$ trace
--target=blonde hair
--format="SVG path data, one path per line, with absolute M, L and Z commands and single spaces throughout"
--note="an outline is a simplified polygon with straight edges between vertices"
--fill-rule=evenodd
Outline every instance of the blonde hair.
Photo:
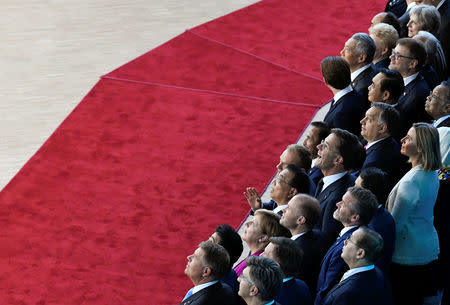
M 397 30 L 391 25 L 384 23 L 379 23 L 375 25 L 369 30 L 370 35 L 372 35 L 376 37 L 381 40 L 381 41 L 384 45 L 381 47 L 387 47 L 390 51 L 394 48 L 395 48 L 397 41 L 399 37 Z
M 416 144 L 419 151 L 419 156 L 418 163 L 420 163 L 425 171 L 429 171 L 436 170 L 442 167 L 441 158 L 440 148 L 439 135 L 437 128 L 430 124 L 426 123 L 414 123 L 413 127 L 416 133 Z

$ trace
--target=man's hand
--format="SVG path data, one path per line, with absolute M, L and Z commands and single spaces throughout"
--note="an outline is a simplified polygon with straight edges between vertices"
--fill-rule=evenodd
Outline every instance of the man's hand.
M 252 209 L 254 211 L 261 208 L 261 202 L 262 204 L 261 198 L 255 188 L 251 187 L 247 187 L 246 190 L 247 191 L 243 193 Z

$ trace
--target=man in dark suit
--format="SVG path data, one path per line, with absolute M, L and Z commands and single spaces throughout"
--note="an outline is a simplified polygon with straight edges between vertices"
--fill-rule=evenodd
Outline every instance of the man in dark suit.
M 386 200 L 391 189 L 388 185 L 388 178 L 385 172 L 375 167 L 368 167 L 370 168 L 363 169 L 356 180 L 355 185 L 369 190 L 376 196 L 378 203 L 377 211 L 368 226 L 370 228 L 380 234 L 384 240 L 382 254 L 376 262 L 376 266 L 387 275 L 389 271 L 395 244 L 395 222 L 392 216 L 384 207 Z
M 340 282 L 329 291 L 323 303 L 325 305 L 358 305 L 362 304 L 373 305 L 391 305 L 393 302 L 390 284 L 381 271 L 374 265 L 382 250 L 383 240 L 379 234 L 365 227 L 360 227 L 345 241 L 341 256 L 350 269 L 343 276 Z
M 340 52 L 342 58 L 346 60 L 349 65 L 351 74 L 351 83 L 354 89 L 363 95 L 366 101 L 367 100 L 368 92 L 368 88 L 372 81 L 372 78 L 375 76 L 376 72 L 371 64 L 373 60 L 376 49 L 376 45 L 373 39 L 367 33 L 355 33 L 350 39 L 346 41 L 344 48 Z
M 303 262 L 298 277 L 306 282 L 313 296 L 315 295 L 318 275 L 320 270 L 320 264 L 328 248 L 328 242 L 320 231 L 313 229 L 320 216 L 320 203 L 314 198 L 305 194 L 298 194 L 291 199 L 284 211 L 283 215 L 280 220 L 280 224 L 289 229 L 292 235 L 291 239 L 297 243 L 303 251 Z
M 351 85 L 350 72 L 350 68 L 346 60 L 340 57 L 325 57 L 321 63 L 321 70 L 324 80 L 326 86 L 333 92 L 334 98 L 332 99 L 330 108 L 323 121 L 328 124 L 331 128 L 341 128 L 355 134 L 359 134 L 359 121 L 363 116 L 367 106 L 367 102 L 360 93 L 353 89 Z
M 283 283 L 283 275 L 279 266 L 272 260 L 264 257 L 256 256 L 251 256 L 246 259 L 246 267 L 243 272 L 239 277 L 238 280 L 240 284 L 238 293 L 246 303 L 250 305 L 262 305 L 267 304 L 280 305 L 279 303 L 274 301 L 275 297 L 279 294 Z
M 230 263 L 230 259 L 226 250 L 221 246 L 212 242 L 209 241 L 200 243 L 200 244 L 193 254 L 188 256 L 188 263 L 185 270 L 185 274 L 190 278 L 194 285 L 194 287 L 188 291 L 180 304 L 185 305 L 196 305 L 219 304 L 227 305 L 228 304 L 239 304 L 238 298 L 227 284 L 222 283 L 220 280 L 226 275 L 229 270 Z
M 363 169 L 370 167 L 376 167 L 387 173 L 389 178 L 389 185 L 393 187 L 403 175 L 406 168 L 406 159 L 400 152 L 400 144 L 391 136 L 398 130 L 399 122 L 399 112 L 389 105 L 382 103 L 372 103 L 372 107 L 367 110 L 366 115 L 361 122 L 361 134 L 367 142 L 366 148 L 366 158 L 362 168 Z
M 450 83 L 444 80 L 440 85 L 436 86 L 427 98 L 425 105 L 425 109 L 430 116 L 434 119 L 433 125 L 438 128 L 439 127 L 450 127 Z
M 310 291 L 308 287 L 303 280 L 297 278 L 303 264 L 303 257 L 302 250 L 296 242 L 286 237 L 271 237 L 270 242 L 261 255 L 262 256 L 273 260 L 279 265 L 283 274 L 283 283 L 279 294 L 274 300 L 283 305 L 312 305 L 312 299 Z
M 404 84 L 403 79 L 400 73 L 396 71 L 387 69 L 381 69 L 378 74 L 376 74 L 372 80 L 372 82 L 368 89 L 368 96 L 369 102 L 373 103 L 377 102 L 391 105 L 395 107 L 398 103 L 399 98 L 401 97 L 404 91 Z
M 344 245 L 344 241 L 351 236 L 351 235 L 359 226 L 368 224 L 372 218 L 376 211 L 377 205 L 377 199 L 371 192 L 365 189 L 357 187 L 351 187 L 344 195 L 341 202 L 336 205 L 338 207 L 333 216 L 345 226 L 341 231 L 338 239 L 330 248 L 323 259 L 319 276 L 317 288 L 317 295 L 314 305 L 322 305 L 325 297 L 331 289 L 337 284 L 348 268 L 341 257 L 342 249 Z
M 402 16 L 406 11 L 407 5 L 406 1 L 404 0 L 389 0 L 386 5 L 385 8 L 385 12 L 391 12 L 395 14 L 398 17 Z
M 431 120 L 429 116 L 425 111 L 424 107 L 426 98 L 430 91 L 430 89 L 420 72 L 425 62 L 427 54 L 425 49 L 422 43 L 412 38 L 405 38 L 398 40 L 397 44 L 390 57 L 391 61 L 389 69 L 397 71 L 402 75 L 405 87 L 404 93 L 399 99 L 399 111 L 405 119 L 405 126 L 411 127 L 413 122 L 427 122 Z
M 329 245 L 333 243 L 338 235 L 342 227 L 341 223 L 333 218 L 333 214 L 336 209 L 336 203 L 340 201 L 342 197 L 349 187 L 354 185 L 355 177 L 349 174 L 348 170 L 353 164 L 352 158 L 356 155 L 359 143 L 357 137 L 349 132 L 341 129 L 332 129 L 331 133 L 319 146 L 318 158 L 316 162 L 316 166 L 321 169 L 324 176 L 320 181 L 318 185 L 315 197 L 319 201 L 321 208 L 320 216 L 315 228 L 321 231 L 329 241 Z
M 320 169 L 315 166 L 315 163 L 317 159 L 318 150 L 317 147 L 330 133 L 330 129 L 326 123 L 319 121 L 313 121 L 310 125 L 310 127 L 307 132 L 304 140 L 303 145 L 311 152 L 312 160 L 311 164 L 311 168 L 308 173 L 309 176 L 312 180 L 316 186 L 323 175 Z M 315 193 L 309 195 L 315 195 Z

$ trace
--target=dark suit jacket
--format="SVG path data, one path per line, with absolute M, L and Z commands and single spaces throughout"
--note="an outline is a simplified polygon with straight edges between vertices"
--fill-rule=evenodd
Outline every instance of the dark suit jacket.
M 407 23 L 408 23 L 410 18 L 409 13 L 410 10 L 406 10 L 404 14 L 398 18 L 398 20 L 400 24 L 400 30 L 399 37 L 401 38 L 408 37 L 408 32 Z
M 391 262 L 395 244 L 395 222 L 391 214 L 386 210 L 382 207 L 380 207 L 375 214 L 372 219 L 368 226 L 375 231 L 380 234 L 384 241 L 383 248 L 383 252 L 381 258 L 377 261 L 376 266 L 387 276 Z
M 390 61 L 389 57 L 380 61 L 373 65 L 374 70 L 379 71 L 381 69 L 388 69 L 390 62 Z
M 333 214 L 336 209 L 336 203 L 342 200 L 342 196 L 344 195 L 348 188 L 354 185 L 356 178 L 348 173 L 327 187 L 326 189 L 316 196 L 321 206 L 321 212 L 320 217 L 317 224 L 316 224 L 315 228 L 321 231 L 329 241 L 329 245 L 336 239 L 339 233 L 342 228 L 342 224 L 333 218 Z
M 438 85 L 439 85 L 440 81 L 438 74 L 434 68 L 430 65 L 425 65 L 421 73 L 423 76 L 428 85 L 431 90 Z
M 334 287 L 327 295 L 323 304 L 327 305 L 392 305 L 393 303 L 391 287 L 387 279 L 383 275 L 381 271 L 376 268 L 371 270 L 358 273 L 349 277 Z
M 369 147 L 366 151 L 366 158 L 362 168 L 363 169 L 370 167 L 376 167 L 382 170 L 388 174 L 390 181 L 390 186 L 393 187 L 400 179 L 406 172 L 406 159 L 400 152 L 400 145 L 393 137 L 389 137 Z
M 180 305 L 239 305 L 239 300 L 230 287 L 220 281 L 192 295 L 188 298 L 180 303 Z
M 320 265 L 323 258 L 325 254 L 328 249 L 328 241 L 320 231 L 316 230 L 311 230 L 296 239 L 295 242 L 300 246 L 303 251 L 303 260 L 302 269 L 298 277 L 304 281 L 308 286 L 312 295 L 315 295 L 318 276 L 320 269 Z
M 449 69 L 450 57 L 450 0 L 446 0 L 443 4 L 438 10 L 441 16 L 440 33 L 440 37 L 439 39 L 443 48 L 446 57 L 447 65 L 447 76 L 449 76 L 449 72 L 450 68 Z
M 314 166 L 315 167 L 312 167 L 308 173 L 309 176 L 312 181 L 314 182 L 315 186 L 317 186 L 320 180 L 321 179 L 323 178 L 323 174 L 321 170 L 321 169 L 318 168 Z M 314 195 L 315 194 L 311 195 L 314 196 Z
M 398 102 L 399 110 L 402 116 L 405 121 L 405 126 L 411 127 L 412 123 L 417 122 L 428 122 L 432 120 L 425 111 L 425 102 L 428 95 L 429 95 L 430 89 L 420 72 L 417 77 L 405 87 L 404 94 L 400 97 Z
M 356 135 L 360 134 L 360 121 L 364 116 L 365 112 L 367 108 L 367 101 L 363 98 L 361 94 L 354 90 L 353 90 L 340 98 L 337 102 L 335 101 L 326 115 L 323 121 L 328 124 L 332 128 L 339 128 L 344 129 Z
M 390 12 L 394 13 L 397 17 L 398 18 L 402 16 L 405 12 L 407 7 L 407 4 L 405 0 L 391 0 L 389 1 L 388 1 L 385 7 L 385 12 Z
M 293 278 L 293 279 L 287 281 L 283 283 L 281 290 L 279 294 L 274 300 L 282 305 L 312 305 L 312 298 L 308 286 L 302 281 L 298 279 Z
M 336 242 L 332 245 L 326 254 L 322 262 L 318 280 L 317 288 L 317 292 L 316 299 L 314 304 L 319 305 L 323 304 L 324 299 L 328 292 L 339 282 L 343 275 L 348 269 L 347 265 L 341 257 L 342 249 L 344 245 L 344 241 L 351 236 L 351 234 L 359 227 L 354 227 L 346 232 L 343 236 L 339 237 Z
M 357 91 L 363 96 L 366 101 L 366 107 L 367 109 L 369 105 L 368 98 L 368 87 L 371 85 L 373 77 L 376 75 L 377 71 L 371 66 L 362 72 L 356 77 L 352 83 L 353 88 Z

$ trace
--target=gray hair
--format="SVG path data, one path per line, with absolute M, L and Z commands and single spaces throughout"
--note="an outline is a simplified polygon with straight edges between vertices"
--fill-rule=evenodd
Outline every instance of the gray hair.
M 437 38 L 432 34 L 426 31 L 420 31 L 412 38 L 419 40 L 424 44 L 427 54 L 427 58 L 426 63 L 434 67 L 441 80 L 445 78 L 445 72 L 447 69 L 447 64 L 445 55 L 441 44 Z
M 426 5 L 420 4 L 422 5 L 417 5 L 412 8 L 409 13 L 409 16 L 416 15 L 417 17 L 420 29 L 431 33 L 435 36 L 438 36 L 441 21 L 441 17 L 439 11 L 434 6 L 430 5 Z
M 370 34 L 380 39 L 384 46 L 380 46 L 383 47 L 387 47 L 390 51 L 395 48 L 397 40 L 399 39 L 399 36 L 397 31 L 392 25 L 384 23 L 380 23 L 375 25 L 369 30 Z
M 358 240 L 354 240 L 357 246 L 365 250 L 365 260 L 369 263 L 376 263 L 381 256 L 383 249 L 384 244 L 383 239 L 380 234 L 372 230 L 365 226 L 362 226 L 354 232 L 360 231 L 362 234 Z
M 373 39 L 366 33 L 357 33 L 352 36 L 352 39 L 357 40 L 357 42 L 355 47 L 355 51 L 356 51 L 358 55 L 365 54 L 366 54 L 366 63 L 372 63 L 376 48 L 376 45 Z
M 367 189 L 356 187 L 350 187 L 347 191 L 352 195 L 355 200 L 351 201 L 349 206 L 352 213 L 359 215 L 359 225 L 368 225 L 376 211 L 378 204 L 377 198 L 372 192 Z
M 256 256 L 251 256 L 246 259 L 246 265 L 249 270 L 249 275 L 250 279 L 258 289 L 259 293 L 259 298 L 263 301 L 270 301 L 274 299 L 279 293 L 281 289 L 283 281 L 283 277 L 282 272 L 279 266 L 272 260 L 267 258 Z

